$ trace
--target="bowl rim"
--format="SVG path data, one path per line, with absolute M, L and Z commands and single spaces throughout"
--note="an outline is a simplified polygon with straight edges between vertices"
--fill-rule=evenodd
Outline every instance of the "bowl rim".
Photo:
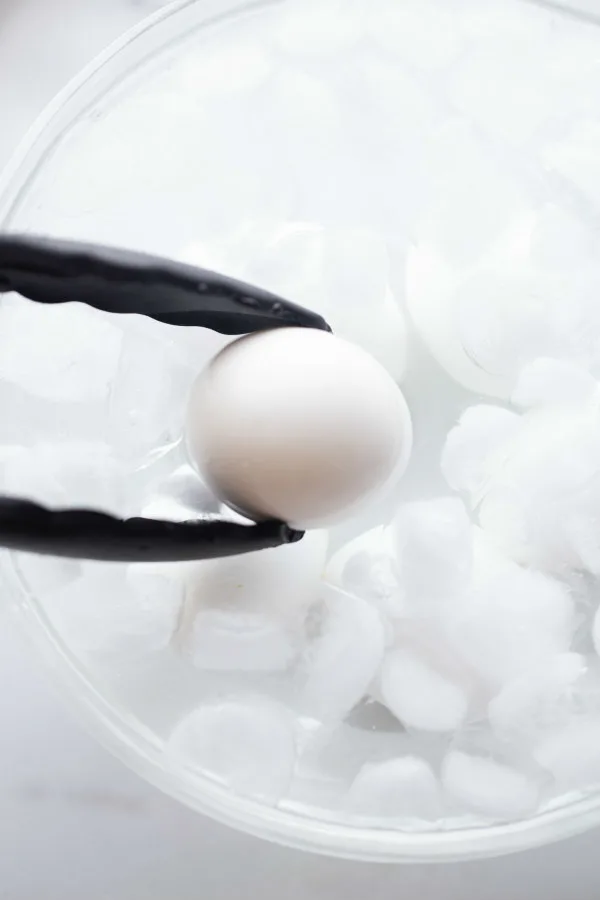
M 407 832 L 391 829 L 362 827 L 315 819 L 293 812 L 269 807 L 237 796 L 204 776 L 184 775 L 170 764 L 162 746 L 153 733 L 132 716 L 112 705 L 84 674 L 78 663 L 60 642 L 19 577 L 11 554 L 5 551 L 0 552 L 0 576 L 7 595 L 0 600 L 8 608 L 18 626 L 89 731 L 106 749 L 153 785 L 188 806 L 218 822 L 285 846 L 344 859 L 384 863 L 444 863 L 493 857 L 526 850 L 583 833 L 600 824 L 600 792 L 518 822 L 445 831 Z M 174 0 L 127 31 L 92 60 L 56 95 L 32 124 L 0 175 L 0 230 L 4 228 L 54 143 L 46 140 L 60 115 L 68 109 L 82 91 L 92 87 L 92 80 L 167 21 L 173 21 L 187 10 L 198 9 L 197 28 L 216 20 L 279 4 L 287 0 Z M 203 10 L 210 2 L 227 10 L 215 18 L 204 18 Z M 103 94 L 95 87 L 91 103 Z M 556 1 L 554 9 L 567 9 Z

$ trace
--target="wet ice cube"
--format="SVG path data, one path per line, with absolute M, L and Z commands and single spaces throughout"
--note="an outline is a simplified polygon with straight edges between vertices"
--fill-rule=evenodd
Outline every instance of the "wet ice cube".
M 596 205 L 600 204 L 600 122 L 594 119 L 578 119 L 567 136 L 547 146 L 543 152 L 543 160 L 546 167 L 560 175 L 576 188 L 589 200 Z
M 445 497 L 432 500 L 411 502 L 400 507 L 390 527 L 395 571 L 401 589 L 416 612 L 427 609 L 430 604 L 449 603 L 454 596 L 464 590 L 470 578 L 472 565 L 472 546 L 471 525 L 463 502 L 456 498 Z
M 477 756 L 457 751 L 451 751 L 445 758 L 442 768 L 442 785 L 448 796 L 466 809 L 493 819 L 504 820 L 512 820 L 522 818 L 535 812 L 540 802 L 540 785 L 536 779 L 510 766 L 498 762 L 491 758 Z
M 390 262 L 386 242 L 375 232 L 360 228 L 342 227 L 323 227 L 309 223 L 296 223 L 277 231 L 249 261 L 246 277 L 266 288 L 315 309 L 325 317 L 338 335 L 362 346 L 384 365 L 395 380 L 400 381 L 404 375 L 407 359 L 407 339 L 405 318 L 391 291 L 390 284 Z
M 333 308 L 348 306 L 360 312 L 383 304 L 389 289 L 390 263 L 386 242 L 381 236 L 371 231 L 351 228 L 341 229 L 328 228 L 322 230 L 322 274 Z
M 563 269 L 570 273 L 585 266 L 594 255 L 594 239 L 592 231 L 585 226 L 584 222 L 569 210 L 557 204 L 548 204 L 540 212 L 531 239 L 531 255 L 534 265 L 555 270 Z
M 521 186 L 487 151 L 484 144 L 462 120 L 453 119 L 438 130 L 435 143 L 428 149 L 431 165 L 428 173 L 431 189 L 416 228 L 417 243 L 428 247 L 435 260 L 450 265 L 453 277 L 446 286 L 450 291 L 450 297 L 439 296 L 437 306 L 441 307 L 448 302 L 455 303 L 454 293 L 468 274 L 475 301 L 484 297 L 489 304 L 494 298 L 493 289 L 496 274 L 500 283 L 507 267 L 512 269 L 521 258 L 522 232 L 531 215 L 531 202 Z M 435 284 L 441 273 L 436 271 L 423 274 Z M 457 334 L 455 317 L 449 320 L 453 335 Z M 432 330 L 437 326 L 433 317 L 429 324 Z
M 186 401 L 192 382 L 202 365 L 203 357 L 199 356 L 195 363 L 188 361 L 186 345 L 180 342 L 175 330 L 153 322 L 150 328 L 135 320 L 128 323 L 123 345 L 123 351 L 107 411 L 107 426 L 111 431 L 116 452 L 122 457 L 132 460 L 164 446 L 176 443 L 183 435 Z
M 122 332 L 105 314 L 80 304 L 54 305 L 46 306 L 16 297 L 3 298 L 0 308 L 0 377 L 19 386 L 32 395 L 55 402 L 93 402 L 106 399 L 116 373 L 121 350 Z
M 402 137 L 404 142 L 421 140 L 423 136 L 432 134 L 434 126 L 439 123 L 440 112 L 431 95 L 418 79 L 410 76 L 403 68 L 385 60 L 378 54 L 373 57 L 367 57 L 364 66 L 364 73 L 369 89 L 369 98 L 383 114 L 383 124 L 386 129 L 391 128 L 393 132 Z
M 146 502 L 142 513 L 145 517 L 177 521 L 185 521 L 220 512 L 222 505 L 209 488 L 189 464 L 185 464 L 180 466 L 171 473 L 157 486 L 155 491 Z
M 514 404 L 525 409 L 541 406 L 582 406 L 592 401 L 599 393 L 599 383 L 583 368 L 568 361 L 543 357 L 527 365 L 521 372 L 511 399 Z
M 390 263 L 386 243 L 378 234 L 360 229 L 329 228 L 322 231 L 322 261 L 323 301 L 321 309 L 337 334 L 363 347 L 384 365 L 396 381 L 401 381 L 405 372 L 407 360 L 407 334 L 404 316 L 391 291 L 390 284 Z
M 273 612 L 284 618 L 288 616 L 295 618 L 300 610 L 306 610 L 317 597 L 319 580 L 324 571 L 328 539 L 326 531 L 316 531 L 308 532 L 302 541 L 259 552 L 221 559 L 204 561 L 186 570 L 186 605 L 192 610 L 212 607 L 227 610 L 249 612 Z
M 352 48 L 361 35 L 362 23 L 361 4 L 353 0 L 292 0 L 282 6 L 276 22 L 274 37 L 279 47 L 287 53 L 311 56 L 325 56 Z
M 292 778 L 296 756 L 294 719 L 286 708 L 264 698 L 247 695 L 226 699 L 201 706 L 182 719 L 173 732 L 168 743 L 168 753 L 180 763 L 217 779 L 236 793 L 271 804 L 277 803 L 288 790 Z
M 559 356 L 564 349 L 565 336 L 556 325 L 553 310 L 565 302 L 562 296 L 563 285 L 553 276 L 515 264 L 495 265 L 483 266 L 461 284 L 455 296 L 456 310 L 456 324 L 464 350 L 473 361 L 486 372 L 503 377 L 512 383 L 525 364 L 539 356 Z
M 564 407 L 541 407 L 524 419 L 524 427 L 515 444 L 488 484 L 479 508 L 480 523 L 504 551 L 518 561 L 562 575 L 569 568 L 583 568 L 592 572 L 600 571 L 600 546 L 595 525 L 600 501 L 598 486 L 598 458 L 600 436 L 592 407 Z
M 332 139 L 339 137 L 341 124 L 341 115 L 338 101 L 334 93 L 327 83 L 320 79 L 299 69 L 283 68 L 272 80 L 269 96 L 269 107 L 281 129 L 285 129 L 286 137 L 297 145 L 291 145 L 291 151 L 302 149 L 305 155 L 309 156 L 310 151 L 320 151 L 329 146 Z
M 394 619 L 401 615 L 406 608 L 399 590 L 398 580 L 393 569 L 392 556 L 388 531 L 380 526 L 359 536 L 339 549 L 328 563 L 325 575 L 326 581 L 350 593 L 366 600 L 377 608 L 385 619 Z
M 365 601 L 331 586 L 323 585 L 321 591 L 323 606 L 318 634 L 306 649 L 299 671 L 300 701 L 304 713 L 320 721 L 329 722 L 341 719 L 367 694 L 383 658 L 385 639 L 384 628 L 378 611 Z
M 248 261 L 245 277 L 268 290 L 291 298 L 295 301 L 313 308 L 321 302 L 322 287 L 322 239 L 323 229 L 314 223 L 302 222 L 295 222 L 275 229 Z
M 464 687 L 438 671 L 424 659 L 406 649 L 398 649 L 390 652 L 385 659 L 380 676 L 380 686 L 382 701 L 406 727 L 436 732 L 450 732 L 456 730 L 464 721 L 469 705 L 469 699 Z
M 389 373 L 397 383 L 402 382 L 406 373 L 408 350 L 408 341 L 406 321 L 392 295 L 388 294 L 378 311 L 374 308 L 366 319 L 363 310 L 360 315 L 352 314 L 347 310 L 340 314 L 333 313 L 328 317 L 335 333 L 360 346 L 374 357 Z
M 585 658 L 578 653 L 567 653 L 551 658 L 543 665 L 525 673 L 513 681 L 509 682 L 489 704 L 488 715 L 491 726 L 497 735 L 511 739 L 528 739 L 553 726 L 569 715 L 569 706 L 575 684 L 586 672 Z
M 596 652 L 600 657 L 600 607 L 596 612 L 594 617 L 592 633 L 593 641 Z
M 576 717 L 563 728 L 544 738 L 534 749 L 534 758 L 541 767 L 551 773 L 561 788 L 566 789 L 584 788 L 600 782 L 600 720 L 593 717 Z
M 521 420 L 516 414 L 502 408 L 488 405 L 479 405 L 468 408 L 463 414 L 457 426 L 449 432 L 443 450 L 441 464 L 443 474 L 450 487 L 473 494 L 477 493 L 485 484 L 487 477 L 493 477 L 494 467 L 502 463 L 502 454 L 521 427 Z
M 487 44 L 467 55 L 453 74 L 448 88 L 453 104 L 463 113 L 494 136 L 514 144 L 520 144 L 529 140 L 552 113 L 556 102 L 555 92 L 547 88 L 551 69 L 541 63 L 550 61 L 531 56 L 531 40 L 514 38 L 509 41 L 497 41 L 496 46 Z M 511 58 L 511 65 L 507 70 L 506 63 L 507 53 Z
M 203 608 L 198 611 L 183 638 L 184 651 L 195 667 L 212 671 L 272 672 L 284 671 L 289 668 L 298 651 L 302 633 L 299 625 L 296 631 L 290 623 L 284 623 L 264 614 L 211 608 Z
M 44 605 L 49 618 L 68 647 L 76 653 L 132 657 L 160 651 L 168 646 L 176 629 L 182 601 L 182 587 L 177 566 L 160 567 L 137 565 L 126 568 L 113 565 L 85 564 L 83 577 L 50 595 Z
M 20 553 L 17 559 L 17 566 L 34 597 L 45 597 L 54 591 L 66 588 L 82 576 L 82 566 L 80 561 L 39 555 Z
M 370 34 L 381 47 L 399 56 L 400 60 L 412 67 L 428 70 L 438 69 L 449 64 L 460 51 L 461 44 L 456 25 L 456 17 L 438 0 L 409 0 L 399 3 L 394 0 L 379 0 L 369 4 L 369 16 L 368 25 Z
M 424 760 L 411 756 L 405 756 L 381 762 L 365 764 L 359 772 L 351 786 L 346 801 L 346 808 L 353 813 L 364 816 L 404 819 L 436 820 L 441 814 L 440 786 L 436 777 L 430 766 Z
M 123 509 L 123 496 L 125 486 L 122 482 L 122 472 L 109 446 L 103 443 L 79 442 L 56 444 L 40 442 L 35 447 L 19 449 L 6 459 L 1 476 L 2 490 L 7 493 L 40 502 L 56 508 L 70 506 L 117 512 Z
M 468 663 L 492 684 L 501 685 L 569 650 L 574 624 L 574 604 L 567 588 L 560 583 L 538 572 L 515 568 L 492 578 L 480 586 L 448 625 L 454 645 Z
M 218 100 L 239 94 L 247 94 L 256 89 L 267 80 L 272 70 L 273 62 L 256 41 L 229 39 L 226 45 L 223 41 L 218 47 L 209 48 L 203 47 L 202 52 L 187 55 L 173 73 L 176 84 L 174 92 L 179 91 L 185 97 L 189 97 L 196 101 Z

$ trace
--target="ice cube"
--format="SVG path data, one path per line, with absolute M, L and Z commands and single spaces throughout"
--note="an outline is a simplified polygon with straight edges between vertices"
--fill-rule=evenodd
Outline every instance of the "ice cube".
M 135 88 L 130 83 L 99 116 L 90 116 L 78 131 L 73 152 L 58 155 L 53 162 L 53 185 L 50 221 L 64 222 L 65 236 L 72 233 L 71 219 L 76 215 L 80 218 L 86 239 L 115 243 L 115 230 L 127 215 L 127 228 L 120 234 L 128 246 L 149 252 L 168 253 L 168 243 L 186 218 L 185 205 L 181 203 L 181 183 L 194 186 L 194 180 L 202 171 L 202 151 L 206 141 L 208 115 L 204 109 L 182 90 L 181 77 L 175 77 L 179 66 L 172 66 L 173 84 L 165 84 L 165 69 L 155 78 L 151 75 Z M 159 237 L 154 226 L 157 216 L 168 209 L 172 212 L 171 227 Z
M 178 257 L 181 261 L 213 271 L 226 273 L 230 276 L 242 280 L 256 280 L 251 273 L 251 269 L 256 259 L 260 258 L 269 244 L 282 229 L 281 223 L 278 219 L 270 217 L 268 210 L 266 215 L 247 219 L 239 223 L 230 232 L 206 237 L 203 241 L 197 240 L 183 245 L 178 252 Z M 230 342 L 230 338 L 211 332 L 206 332 L 217 339 L 216 344 L 224 344 Z M 215 355 L 221 347 L 216 346 L 210 355 Z M 280 292 L 278 286 L 272 286 L 273 292 Z
M 379 0 L 368 5 L 368 22 L 369 32 L 375 41 L 386 50 L 398 55 L 401 61 L 412 67 L 428 70 L 436 70 L 450 64 L 460 51 L 461 44 L 456 25 L 456 17 L 438 0 L 405 0 L 401 3 L 391 0 Z
M 82 442 L 55 444 L 40 442 L 35 447 L 22 449 L 12 454 L 6 459 L 1 476 L 3 492 L 24 497 L 56 508 L 72 506 L 81 509 L 87 508 L 115 512 L 121 511 L 124 506 L 124 494 L 123 473 L 107 444 Z
M 186 264 L 217 272 L 223 272 L 227 270 L 227 265 L 223 248 L 207 241 L 196 240 L 185 244 L 181 247 L 177 255 L 177 260 Z
M 454 303 L 453 294 L 467 275 L 479 276 L 486 267 L 490 269 L 486 280 L 491 281 L 494 270 L 500 275 L 522 263 L 526 256 L 531 229 L 532 202 L 520 183 L 490 155 L 483 140 L 461 119 L 452 118 L 438 126 L 435 142 L 428 147 L 430 192 L 426 194 L 427 201 L 416 223 L 417 246 L 427 250 L 430 257 L 450 267 L 455 279 L 448 281 L 449 295 L 436 297 L 438 307 L 450 301 Z M 422 273 L 425 279 L 435 285 L 439 280 L 439 272 Z M 427 323 L 433 331 L 437 322 L 432 319 Z M 480 287 L 485 289 L 486 279 L 480 278 Z M 455 321 L 451 321 L 453 333 L 457 335 Z M 429 319 L 433 311 L 423 311 Z M 414 314 L 420 318 L 417 307 Z
M 183 464 L 170 473 L 157 487 L 153 495 L 148 499 L 142 515 L 152 518 L 164 518 L 168 520 L 179 521 L 197 518 L 204 515 L 220 513 L 222 505 L 211 490 L 189 464 Z
M 548 88 L 552 73 L 550 59 L 538 52 L 532 59 L 532 42 L 530 36 L 526 38 L 513 36 L 510 41 L 502 40 L 486 43 L 465 56 L 454 72 L 448 84 L 449 94 L 454 105 L 466 116 L 493 136 L 514 145 L 520 145 L 531 139 L 553 112 L 556 106 L 556 92 Z M 511 65 L 507 70 L 506 63 L 507 54 L 511 59 Z
M 284 619 L 289 616 L 295 619 L 300 611 L 306 610 L 317 598 L 319 581 L 324 571 L 328 540 L 327 531 L 311 531 L 299 542 L 255 553 L 221 559 L 203 561 L 186 570 L 186 606 L 192 611 L 208 608 L 247 612 L 272 612 Z
M 228 41 L 213 47 L 203 47 L 201 52 L 185 55 L 173 71 L 174 87 L 174 95 L 179 92 L 185 99 L 190 98 L 195 102 L 220 101 L 236 94 L 246 95 L 259 87 L 268 79 L 273 67 L 273 62 L 257 41 L 244 39 L 232 40 L 230 36 Z
M 384 365 L 395 380 L 400 381 L 404 375 L 407 358 L 406 321 L 390 289 L 390 262 L 386 243 L 379 235 L 366 229 L 346 227 L 323 227 L 309 223 L 297 223 L 278 230 L 251 259 L 243 277 L 316 310 L 326 318 L 338 335 L 362 346 Z
M 528 739 L 553 726 L 569 715 L 569 704 L 575 684 L 586 673 L 586 662 L 584 657 L 575 653 L 565 653 L 549 660 L 541 666 L 525 673 L 513 681 L 509 682 L 489 704 L 488 714 L 490 723 L 494 731 L 498 736 L 514 740 Z
M 173 732 L 168 743 L 168 753 L 179 763 L 215 778 L 236 793 L 274 805 L 285 795 L 291 782 L 296 758 L 296 752 L 293 717 L 286 708 L 264 698 L 248 695 L 225 699 L 201 706 L 182 719 Z
M 544 738 L 534 749 L 534 758 L 541 767 L 551 773 L 560 787 L 566 790 L 589 787 L 600 782 L 600 720 L 590 716 L 574 717 L 565 727 Z
M 367 693 L 383 658 L 385 639 L 384 628 L 378 611 L 365 601 L 331 586 L 323 585 L 321 591 L 323 606 L 319 633 L 306 650 L 299 674 L 301 708 L 305 714 L 325 723 L 342 719 Z
M 522 425 L 520 417 L 506 409 L 482 404 L 468 408 L 461 417 L 457 426 L 450 431 L 446 440 L 442 454 L 441 466 L 445 479 L 453 489 L 476 494 L 485 484 L 488 477 L 492 477 L 495 465 L 502 465 L 503 450 L 509 447 L 512 439 L 518 432 Z
M 392 555 L 388 530 L 382 527 L 378 527 L 359 536 L 339 549 L 329 562 L 325 574 L 326 581 L 369 602 L 377 608 L 385 619 L 394 619 L 401 615 L 406 608 L 399 591 L 398 580 L 393 570 Z
M 395 571 L 401 589 L 415 612 L 426 612 L 432 605 L 449 604 L 456 595 L 464 591 L 470 580 L 472 565 L 472 546 L 471 525 L 464 504 L 458 498 L 445 497 L 432 500 L 411 502 L 400 507 L 390 527 Z
M 536 779 L 512 767 L 495 761 L 494 759 L 472 755 L 457 751 L 451 751 L 445 758 L 442 768 L 442 785 L 449 797 L 471 812 L 475 812 L 495 820 L 511 820 L 523 818 L 535 812 L 539 805 L 541 794 L 540 785 Z
M 121 351 L 122 333 L 105 314 L 80 304 L 54 305 L 46 306 L 16 297 L 2 298 L 1 308 L 0 351 L 0 377 L 19 386 L 32 395 L 55 402 L 93 402 L 106 399 L 116 372 Z
M 571 211 L 557 204 L 548 204 L 539 213 L 531 238 L 531 257 L 534 264 L 544 269 L 565 270 L 570 273 L 580 270 L 589 263 L 594 254 L 594 239 L 593 232 L 585 226 L 582 220 L 574 215 Z
M 274 37 L 279 47 L 287 53 L 311 56 L 326 56 L 351 49 L 360 37 L 362 29 L 361 4 L 355 0 L 292 0 L 282 6 L 276 22 Z
M 82 565 L 78 560 L 64 559 L 32 554 L 20 553 L 17 558 L 17 566 L 34 597 L 39 598 L 45 598 L 54 591 L 66 588 L 82 576 Z
M 332 142 L 340 138 L 342 122 L 339 102 L 334 92 L 327 82 L 300 69 L 292 68 L 281 68 L 274 76 L 269 86 L 268 107 L 274 123 L 281 131 L 293 156 L 300 154 L 306 165 L 305 173 L 314 178 L 314 170 L 308 163 L 322 162 L 321 154 L 331 148 Z M 289 175 L 300 174 L 291 169 Z
M 319 307 L 323 301 L 322 294 L 322 228 L 318 225 L 308 222 L 293 222 L 277 228 L 264 241 L 248 261 L 244 277 L 268 290 L 282 295 L 311 308 Z
M 161 447 L 173 444 L 182 439 L 187 397 L 194 378 L 207 360 L 199 356 L 194 363 L 189 362 L 175 329 L 152 322 L 150 327 L 138 321 L 130 321 L 125 334 L 122 354 L 107 410 L 107 426 L 111 431 L 116 451 L 121 458 L 135 459 Z
M 301 634 L 300 624 L 295 632 L 290 623 L 284 623 L 268 615 L 238 610 L 234 611 L 215 608 L 201 608 L 197 613 L 183 636 L 183 652 L 190 658 L 193 665 L 201 669 L 213 671 L 270 672 L 284 671 L 289 668 L 298 652 Z
M 475 591 L 488 584 L 494 579 L 510 574 L 514 574 L 520 570 L 515 562 L 503 553 L 489 534 L 479 527 L 475 526 L 473 530 L 474 562 L 473 568 L 472 587 Z
M 179 566 L 156 567 L 140 564 L 127 568 L 120 566 L 87 563 L 84 567 L 84 576 L 41 600 L 48 616 L 66 645 L 76 654 L 133 657 L 155 652 L 167 648 L 176 629 L 182 603 L 182 587 Z
M 447 625 L 453 644 L 471 666 L 493 685 L 502 685 L 560 654 L 569 651 L 574 625 L 574 604 L 567 588 L 560 583 L 538 572 L 515 568 L 498 575 L 481 585 Z
M 600 609 L 599 607 L 594 617 L 593 627 L 592 634 L 594 646 L 596 652 L 600 657 Z
M 571 407 L 590 403 L 599 393 L 599 383 L 583 368 L 568 361 L 542 357 L 525 366 L 521 372 L 511 399 L 514 404 L 525 409 L 541 406 L 564 406 Z
M 407 257 L 407 304 L 414 322 L 435 357 L 451 376 L 472 391 L 505 398 L 510 395 L 513 374 L 508 365 L 525 343 L 541 336 L 534 330 L 525 331 L 525 340 L 521 339 L 521 328 L 514 335 L 513 320 L 527 322 L 523 301 L 527 286 L 522 284 L 532 219 L 531 202 L 522 189 L 489 155 L 468 130 L 453 124 L 442 129 L 435 143 L 440 155 L 439 162 L 434 162 L 430 176 L 431 198 L 422 211 L 416 225 L 414 244 Z M 511 294 L 519 291 L 513 315 Z M 460 200 L 468 196 L 468 207 Z M 537 331 L 542 332 L 543 318 Z M 544 343 L 543 352 L 550 352 Z
M 576 121 L 567 136 L 546 146 L 543 152 L 542 157 L 545 166 L 560 175 L 579 191 L 594 205 L 600 204 L 600 120 L 585 118 Z
M 369 307 L 369 314 L 365 317 L 365 307 L 359 315 L 350 313 L 349 308 L 340 313 L 331 313 L 328 320 L 336 334 L 360 346 L 372 355 L 388 372 L 397 383 L 402 383 L 406 372 L 408 352 L 408 342 L 406 321 L 392 295 L 388 293 L 382 305 L 378 308 Z
M 371 311 L 372 307 L 382 305 L 389 290 L 390 262 L 386 242 L 381 236 L 369 230 L 348 228 L 330 228 L 322 230 L 322 275 L 333 309 L 349 307 L 359 312 Z
M 524 365 L 537 357 L 560 355 L 564 349 L 565 338 L 555 326 L 553 310 L 565 301 L 561 294 L 564 286 L 556 277 L 513 264 L 512 268 L 494 263 L 480 268 L 461 284 L 455 296 L 456 324 L 461 342 L 469 358 L 485 371 L 504 378 L 512 385 Z
M 392 650 L 387 656 L 382 667 L 380 685 L 382 701 L 406 727 L 430 731 L 450 732 L 460 727 L 466 716 L 469 704 L 469 699 L 463 687 L 444 675 L 408 649 Z
M 445 259 L 441 251 L 429 242 L 437 239 L 425 236 L 424 240 L 419 241 L 409 248 L 406 263 L 406 300 L 409 313 L 418 333 L 439 365 L 458 383 L 479 394 L 505 398 L 510 395 L 512 384 L 507 378 L 485 371 L 469 357 L 457 331 L 457 313 L 455 297 L 460 278 L 451 263 Z M 438 212 L 434 211 L 430 220 L 438 221 Z
M 600 493 L 598 489 L 598 454 L 600 450 L 600 433 L 592 407 L 541 407 L 524 420 L 524 426 L 511 450 L 489 480 L 479 508 L 480 523 L 504 551 L 518 561 L 564 575 L 569 568 L 582 568 L 592 572 L 600 572 L 600 545 L 595 524 L 600 506 Z
M 347 809 L 357 815 L 381 818 L 414 819 L 433 821 L 439 818 L 441 814 L 440 786 L 436 777 L 430 766 L 422 759 L 410 756 L 405 756 L 381 762 L 365 764 L 357 775 L 350 788 L 346 802 Z
M 372 231 L 356 228 L 331 228 L 321 229 L 320 268 L 321 300 L 317 305 L 338 335 L 362 346 L 384 365 L 396 381 L 402 380 L 406 369 L 407 347 L 406 322 L 390 288 L 390 263 L 387 245 L 381 236 Z
M 381 54 L 366 58 L 364 65 L 364 72 L 369 91 L 369 98 L 383 114 L 382 124 L 384 128 L 390 129 L 406 142 L 417 142 L 432 134 L 442 115 L 432 96 L 417 78 L 411 77 L 400 66 L 382 59 Z

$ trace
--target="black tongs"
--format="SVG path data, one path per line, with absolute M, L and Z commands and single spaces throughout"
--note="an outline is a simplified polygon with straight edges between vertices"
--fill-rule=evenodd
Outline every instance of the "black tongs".
M 109 313 L 140 314 L 170 325 L 205 327 L 225 335 L 240 335 L 283 327 L 300 327 L 331 330 L 323 317 L 259 288 L 210 271 L 145 254 L 89 244 L 20 235 L 0 234 L 0 294 L 13 291 L 35 302 L 50 304 L 77 301 Z M 271 521 L 245 525 L 210 516 L 180 523 L 139 517 L 124 519 L 93 510 L 70 509 L 52 510 L 24 499 L 0 495 L 0 547 L 64 557 L 109 561 L 140 562 L 188 561 L 224 557 L 275 547 L 300 540 L 303 534 L 282 522 Z

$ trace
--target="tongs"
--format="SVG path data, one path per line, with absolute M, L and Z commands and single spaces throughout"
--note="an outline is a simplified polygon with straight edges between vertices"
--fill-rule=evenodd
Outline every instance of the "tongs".
M 203 327 L 227 335 L 240 335 L 284 327 L 299 327 L 332 330 L 321 316 L 261 289 L 211 271 L 147 254 L 97 245 L 25 235 L 5 234 L 0 235 L 0 293 L 15 292 L 32 301 L 45 304 L 80 302 L 109 313 L 142 315 L 170 325 Z M 139 517 L 123 519 L 90 509 L 52 509 L 22 498 L 0 495 L 0 547 L 54 556 L 118 562 L 168 562 L 210 559 L 257 551 L 299 541 L 304 534 L 279 521 L 243 524 L 212 516 L 181 522 L 175 522 Z

